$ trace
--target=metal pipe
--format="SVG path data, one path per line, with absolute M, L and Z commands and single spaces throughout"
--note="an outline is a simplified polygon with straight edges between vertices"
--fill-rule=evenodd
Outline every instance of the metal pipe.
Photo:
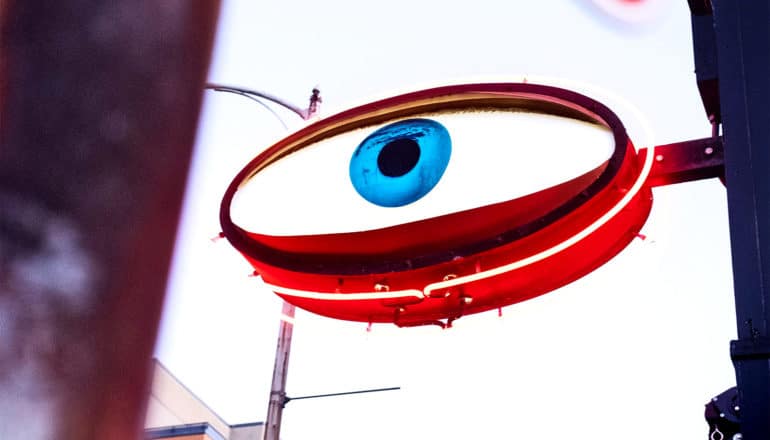
M 205 88 L 210 90 L 233 93 L 246 96 L 252 95 L 275 103 L 293 112 L 306 121 L 312 114 L 311 110 L 305 110 L 282 99 L 264 92 L 254 90 L 250 89 L 219 84 L 212 83 L 206 85 Z

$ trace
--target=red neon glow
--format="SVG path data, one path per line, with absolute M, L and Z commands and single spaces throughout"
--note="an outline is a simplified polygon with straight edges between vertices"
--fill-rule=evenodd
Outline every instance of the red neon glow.
M 590 0 L 594 5 L 604 13 L 613 18 L 620 20 L 625 23 L 633 25 L 637 25 L 651 22 L 661 17 L 665 7 L 670 6 L 672 0 Z

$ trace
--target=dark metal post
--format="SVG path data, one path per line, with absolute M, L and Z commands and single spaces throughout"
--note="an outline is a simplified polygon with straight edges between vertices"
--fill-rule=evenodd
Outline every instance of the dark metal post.
M 713 0 L 713 9 L 718 58 L 719 86 L 725 150 L 725 168 L 729 213 L 738 333 L 739 339 L 731 343 L 731 352 L 735 367 L 738 387 L 743 438 L 749 440 L 764 440 L 770 438 L 770 128 L 770 5 L 767 1 L 747 0 Z
M 176 229 L 219 7 L 218 1 L 164 1 L 136 0 L 86 1 L 0 0 L 0 438 L 57 439 L 127 439 L 140 437 L 149 386 L 151 361 Z

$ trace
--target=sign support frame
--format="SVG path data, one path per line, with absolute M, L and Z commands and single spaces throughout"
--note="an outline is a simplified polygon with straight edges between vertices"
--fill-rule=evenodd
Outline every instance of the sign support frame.
M 741 414 L 741 428 L 743 437 L 749 440 L 770 438 L 770 350 L 766 350 L 770 339 L 770 173 L 770 104 L 770 28 L 766 25 L 770 19 L 770 6 L 767 2 L 714 0 L 713 7 L 721 114 L 725 148 L 725 175 L 727 190 L 738 339 L 731 342 L 731 356 L 735 367 Z

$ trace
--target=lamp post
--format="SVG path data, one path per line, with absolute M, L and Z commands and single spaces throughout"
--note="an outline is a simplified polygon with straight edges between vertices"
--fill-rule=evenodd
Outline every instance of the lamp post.
M 263 436 L 264 440 L 278 440 L 280 436 L 280 431 L 283 408 L 288 400 L 285 390 L 291 346 L 295 312 L 295 307 L 284 300 L 282 307 L 273 373 L 267 414 Z M 207 84 L 205 88 L 216 91 L 231 93 L 249 98 L 264 106 L 263 100 L 270 101 L 292 112 L 304 120 L 308 120 L 318 113 L 321 101 L 320 92 L 317 88 L 313 88 L 307 109 L 303 109 L 286 101 L 265 92 L 219 84 Z M 278 117 L 269 107 L 265 106 L 271 112 Z
M 285 389 L 288 370 L 289 358 L 293 328 L 293 321 L 295 313 L 295 307 L 289 303 L 284 301 L 283 303 L 272 381 L 267 415 L 265 423 L 264 440 L 278 440 L 280 437 L 280 429 L 283 409 L 287 400 Z

